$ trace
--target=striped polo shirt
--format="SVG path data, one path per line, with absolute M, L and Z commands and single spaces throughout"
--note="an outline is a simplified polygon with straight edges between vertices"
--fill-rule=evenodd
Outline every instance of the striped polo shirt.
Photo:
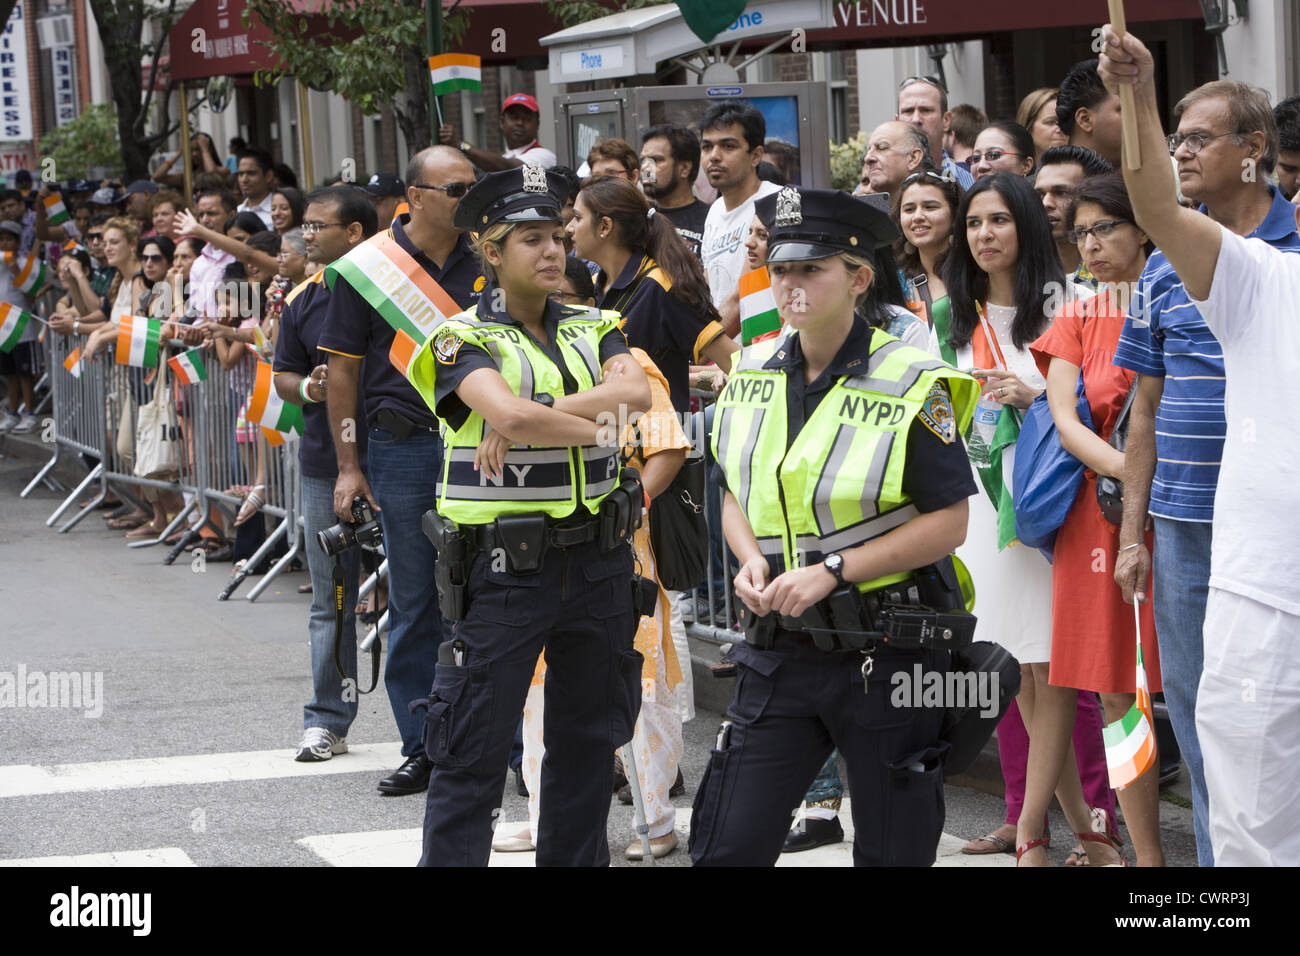
M 1161 518 L 1208 523 L 1213 520 L 1215 494 L 1226 430 L 1224 360 L 1220 346 L 1164 255 L 1157 249 L 1148 260 L 1135 290 L 1113 363 L 1142 375 L 1164 378 L 1164 389 L 1155 422 L 1157 461 L 1150 497 L 1150 513 Z M 1262 224 L 1246 238 L 1259 238 L 1286 252 L 1300 252 L 1300 238 L 1296 229 L 1295 208 L 1271 185 L 1272 206 Z

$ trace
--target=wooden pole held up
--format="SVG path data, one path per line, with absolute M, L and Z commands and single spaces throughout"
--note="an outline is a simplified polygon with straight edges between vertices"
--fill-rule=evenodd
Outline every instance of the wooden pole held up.
M 1135 101 L 1132 87 L 1123 84 L 1119 91 L 1122 119 L 1123 147 L 1125 166 L 1132 171 L 1141 168 L 1141 157 L 1137 126 Z M 1123 0 L 1108 0 L 1110 21 L 1117 36 L 1122 39 L 1126 32 L 1126 20 Z

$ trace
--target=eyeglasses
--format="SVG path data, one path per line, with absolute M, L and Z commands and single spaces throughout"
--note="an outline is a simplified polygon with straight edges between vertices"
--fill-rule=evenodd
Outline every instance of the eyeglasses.
M 585 301 L 585 297 L 579 294 L 560 290 L 556 290 L 548 294 L 549 298 L 558 302 L 563 302 L 570 300 L 581 302 Z
M 1185 136 L 1179 133 L 1170 134 L 1167 138 L 1167 142 L 1170 154 L 1175 154 L 1179 147 L 1185 145 L 1189 155 L 1197 155 L 1208 142 L 1226 136 L 1239 135 L 1235 132 L 1229 132 L 1208 136 L 1198 132 L 1194 132 Z
M 955 178 L 949 174 L 943 173 L 939 173 L 929 170 L 923 170 L 911 174 L 904 179 L 900 187 L 900 191 L 919 181 L 926 179 L 939 184 L 949 184 L 955 182 Z
M 1091 228 L 1071 230 L 1066 233 L 1068 241 L 1074 244 L 1082 243 L 1089 235 L 1094 235 L 1099 239 L 1105 239 L 1111 236 L 1119 226 L 1130 224 L 1124 220 L 1104 220 L 1096 222 Z
M 145 254 L 140 256 L 141 260 L 145 262 L 165 262 L 169 260 L 163 254 Z
M 414 188 L 432 190 L 445 192 L 449 198 L 459 198 L 465 195 L 470 188 L 470 184 L 461 182 L 456 182 L 443 186 L 423 184 L 412 184 Z
M 898 89 L 901 90 L 916 82 L 922 82 L 934 86 L 946 94 L 948 92 L 945 84 L 937 77 L 930 75 L 915 75 L 904 78 L 900 83 Z
M 339 222 L 326 223 L 316 222 L 303 222 L 300 227 L 301 231 L 304 236 L 312 235 L 325 228 L 345 225 Z
M 980 163 L 982 159 L 987 159 L 990 163 L 995 162 L 1005 155 L 1009 155 L 1024 158 L 1024 154 L 996 148 L 990 148 L 982 153 L 978 152 L 972 152 L 968 157 L 969 164 L 972 168 Z

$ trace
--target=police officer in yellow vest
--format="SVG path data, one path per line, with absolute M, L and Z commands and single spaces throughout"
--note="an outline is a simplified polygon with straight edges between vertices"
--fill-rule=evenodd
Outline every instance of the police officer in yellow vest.
M 975 380 L 869 326 L 853 312 L 855 301 L 872 283 L 871 251 L 899 236 L 888 215 L 840 191 L 785 189 L 767 200 L 776 207 L 767 253 L 772 288 L 785 327 L 779 336 L 744 349 L 718 402 L 712 440 L 724 487 L 723 531 L 741 566 L 734 591 L 744 606 L 745 639 L 732 650 L 740 672 L 735 694 L 695 800 L 689 849 L 696 865 L 772 865 L 780 854 L 793 810 L 834 746 L 846 760 L 854 823 L 854 858 L 856 865 L 931 865 L 943 824 L 941 707 L 897 707 L 895 674 L 910 681 L 921 673 L 948 671 L 951 647 L 970 641 L 974 618 L 956 611 L 963 603 L 950 553 L 965 539 L 968 496 L 977 492 L 959 437 L 972 414 L 979 388 Z
M 606 833 L 613 749 L 630 739 L 640 700 L 641 656 L 632 648 L 635 628 L 631 534 L 645 500 L 635 473 L 620 469 L 618 416 L 646 411 L 651 401 L 648 381 L 626 347 L 617 313 L 563 306 L 548 297 L 563 281 L 565 257 L 560 211 L 561 180 L 536 165 L 489 174 L 467 193 L 457 209 L 455 225 L 478 234 L 477 245 L 487 283 L 476 305 L 440 325 L 411 362 L 408 377 L 439 418 L 444 430 L 445 463 L 438 481 L 437 511 L 425 514 L 424 528 L 438 550 L 439 607 L 455 628 L 441 647 L 425 725 L 425 746 L 433 764 L 427 800 L 422 865 L 487 865 L 494 811 L 500 806 L 509 753 L 539 652 L 546 652 L 546 755 L 542 765 L 538 865 L 608 865 Z

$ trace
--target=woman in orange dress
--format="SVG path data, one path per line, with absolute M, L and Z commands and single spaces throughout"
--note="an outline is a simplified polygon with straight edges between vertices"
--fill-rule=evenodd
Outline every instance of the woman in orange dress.
M 1053 565 L 1053 618 L 1049 683 L 1100 695 L 1107 723 L 1120 719 L 1134 703 L 1136 655 L 1133 611 L 1112 579 L 1120 529 L 1106 520 L 1097 502 L 1097 473 L 1121 477 L 1125 455 L 1107 444 L 1136 375 L 1112 364 L 1128 303 L 1126 291 L 1134 288 L 1152 245 L 1136 224 L 1121 176 L 1112 174 L 1085 180 L 1076 190 L 1075 203 L 1066 220 L 1086 265 L 1103 285 L 1097 296 L 1068 304 L 1030 349 L 1047 381 L 1047 396 L 1063 448 L 1086 465 L 1085 480 L 1055 541 Z M 1158 819 L 1158 772 L 1147 772 L 1117 794 L 1140 865 L 1163 865 Z M 1141 638 L 1149 691 L 1161 690 L 1154 621 L 1150 602 L 1141 606 Z M 1029 794 L 1019 823 L 1018 844 L 1034 844 L 1046 807 L 1031 807 Z M 1076 388 L 1081 368 L 1095 433 L 1078 419 Z

